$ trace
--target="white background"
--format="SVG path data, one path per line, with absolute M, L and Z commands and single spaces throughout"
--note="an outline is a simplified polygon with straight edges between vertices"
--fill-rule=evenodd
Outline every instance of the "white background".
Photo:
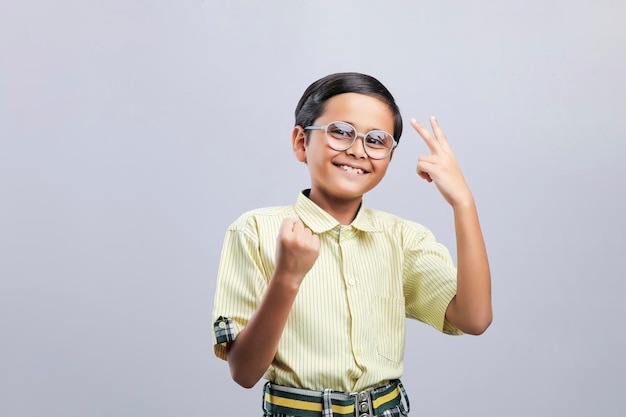
M 404 381 L 416 416 L 623 416 L 626 361 L 625 313 L 626 185 L 626 4 L 621 1 L 293 1 L 253 2 L 223 1 L 19 1 L 0 0 L 0 414 L 4 416 L 260 416 L 260 385 L 248 391 L 232 383 L 226 363 L 214 358 L 210 331 L 216 272 L 225 229 L 240 213 L 257 207 L 292 204 L 299 190 L 308 186 L 308 171 L 290 153 L 293 110 L 304 89 L 316 79 L 336 71 L 357 71 L 374 75 L 395 94 L 405 121 L 405 131 L 385 180 L 365 198 L 366 205 L 424 223 L 454 252 L 452 212 L 434 188 L 415 175 L 416 156 L 428 151 L 407 121 L 438 116 L 476 197 L 491 261 L 495 320 L 484 336 L 447 337 L 417 322 L 409 322 Z

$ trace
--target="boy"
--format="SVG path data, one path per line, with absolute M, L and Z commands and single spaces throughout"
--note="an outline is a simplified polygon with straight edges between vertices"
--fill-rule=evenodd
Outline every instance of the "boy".
M 264 390 L 264 416 L 359 415 L 379 416 L 406 415 L 409 404 L 399 379 L 403 371 L 405 317 L 415 318 L 449 334 L 482 334 L 492 321 L 489 266 L 474 201 L 446 139 L 434 117 L 431 121 L 434 135 L 414 120 L 410 121 L 432 152 L 418 159 L 417 175 L 435 184 L 454 211 L 458 258 L 456 270 L 448 252 L 424 226 L 362 206 L 362 196 L 382 181 L 403 129 L 398 107 L 389 91 L 373 77 L 355 73 L 338 73 L 323 78 L 308 86 L 296 108 L 296 122 L 291 136 L 295 158 L 308 165 L 311 187 L 302 192 L 293 206 L 260 209 L 242 215 L 227 231 L 220 265 L 213 318 L 215 355 L 228 361 L 233 379 L 244 387 L 253 387 L 263 375 L 268 381 Z

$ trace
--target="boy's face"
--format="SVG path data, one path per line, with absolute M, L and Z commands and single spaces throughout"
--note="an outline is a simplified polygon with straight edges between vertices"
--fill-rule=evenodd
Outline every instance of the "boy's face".
M 331 205 L 343 202 L 360 201 L 363 195 L 377 185 L 385 175 L 391 156 L 389 155 L 382 159 L 372 159 L 365 153 L 362 137 L 357 138 L 351 147 L 343 151 L 335 151 L 327 143 L 324 130 L 310 130 L 308 144 L 304 139 L 304 131 L 300 131 L 303 127 L 295 127 L 293 138 L 294 152 L 299 160 L 308 164 L 311 180 L 311 198 L 319 204 L 324 202 Z M 392 133 L 394 128 L 393 115 L 387 104 L 374 97 L 355 93 L 345 93 L 333 97 L 326 101 L 324 113 L 319 116 L 314 125 L 326 125 L 331 122 L 338 121 L 346 122 L 355 127 L 358 132 L 364 134 L 373 130 L 381 130 Z

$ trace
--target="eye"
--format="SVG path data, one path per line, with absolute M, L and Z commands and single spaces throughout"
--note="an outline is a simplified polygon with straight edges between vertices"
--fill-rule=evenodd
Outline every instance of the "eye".
M 376 148 L 389 148 L 393 145 L 393 140 L 389 134 L 385 132 L 381 131 L 373 131 L 368 134 L 366 138 L 366 143 L 369 147 Z
M 354 128 L 351 126 L 345 123 L 336 122 L 329 125 L 327 129 L 328 134 L 337 139 L 350 141 L 354 136 Z

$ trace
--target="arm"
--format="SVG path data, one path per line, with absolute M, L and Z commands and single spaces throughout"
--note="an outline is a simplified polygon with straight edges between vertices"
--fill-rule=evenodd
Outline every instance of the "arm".
M 450 147 L 436 119 L 432 117 L 431 124 L 434 135 L 415 120 L 411 120 L 412 125 L 424 140 L 431 151 L 431 155 L 421 156 L 418 161 L 417 174 L 429 182 L 434 182 L 442 195 L 453 208 L 457 246 L 457 294 L 450 303 L 446 311 L 446 318 L 463 332 L 471 334 L 481 334 L 488 328 L 492 320 L 491 289 L 491 281 L 487 254 L 473 197 L 465 181 Z
M 254 386 L 263 375 L 274 358 L 283 329 L 303 278 L 313 265 L 319 254 L 319 239 L 297 219 L 287 219 L 282 223 L 279 235 L 276 256 L 276 268 L 264 296 L 255 313 L 228 349 L 228 361 L 232 377 L 237 383 L 247 388 Z

